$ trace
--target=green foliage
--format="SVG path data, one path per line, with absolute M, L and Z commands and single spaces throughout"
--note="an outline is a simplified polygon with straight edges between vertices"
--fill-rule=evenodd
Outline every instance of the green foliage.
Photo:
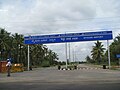
M 102 59 L 104 55 L 104 52 L 105 48 L 103 48 L 102 42 L 97 41 L 95 44 L 95 46 L 93 46 L 93 48 L 91 52 L 92 58 L 95 62 L 101 63 Z
M 110 46 L 110 52 L 111 58 L 111 62 L 116 64 L 117 66 L 119 61 L 118 58 L 115 56 L 118 54 L 120 54 L 120 34 L 116 37 L 115 38 L 113 42 Z M 107 56 L 107 51 L 106 54 Z
M 24 41 L 23 35 L 17 33 L 13 34 L 8 33 L 5 29 L 0 28 L 0 60 L 6 60 L 8 58 L 12 58 L 13 63 L 23 63 L 25 67 L 26 65 L 27 67 L 27 53 L 28 53 L 27 49 L 27 45 L 26 45 L 23 43 Z M 58 55 L 54 52 L 53 51 L 48 49 L 47 46 L 43 45 L 30 45 L 30 64 L 33 66 L 41 66 L 41 64 L 48 65 L 48 61 L 50 66 L 51 65 L 56 64 L 56 60 L 58 60 Z
M 104 50 L 102 43 L 98 41 L 97 40 L 97 44 L 96 42 L 94 47 L 93 45 L 93 48 L 91 52 L 92 59 L 88 56 L 86 57 L 86 61 L 90 63 L 94 63 L 98 64 L 102 63 L 100 64 L 106 64 L 107 66 L 108 62 L 108 51 L 105 52 L 105 55 L 104 52 L 105 48 Z M 110 46 L 110 51 L 111 65 L 119 65 L 119 61 L 117 57 L 115 56 L 118 54 L 120 54 L 120 33 L 117 37 L 116 36 L 114 40 Z
M 58 65 L 66 65 L 66 62 L 65 61 L 61 62 L 62 61 L 58 62 Z
M 95 61 L 88 56 L 86 58 L 87 63 L 94 63 Z
M 46 60 L 44 60 L 41 65 L 43 67 L 50 67 L 50 62 Z

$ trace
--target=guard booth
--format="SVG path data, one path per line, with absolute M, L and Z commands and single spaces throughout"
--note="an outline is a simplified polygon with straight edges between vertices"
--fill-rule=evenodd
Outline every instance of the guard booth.
M 6 68 L 7 61 L 0 61 L 0 73 L 4 73 L 7 72 L 7 66 Z

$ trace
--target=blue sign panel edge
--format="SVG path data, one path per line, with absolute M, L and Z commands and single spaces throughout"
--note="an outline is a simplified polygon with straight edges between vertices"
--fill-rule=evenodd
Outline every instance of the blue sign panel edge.
M 119 58 L 120 58 L 120 54 L 117 54 L 116 57 Z

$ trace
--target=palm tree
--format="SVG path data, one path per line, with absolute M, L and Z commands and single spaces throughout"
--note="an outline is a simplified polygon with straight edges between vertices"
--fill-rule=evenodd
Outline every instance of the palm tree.
M 48 54 L 46 58 L 47 58 L 48 61 L 49 59 L 50 65 L 53 65 L 56 60 L 58 60 L 58 55 L 54 52 L 52 50 L 48 50 Z
M 117 63 L 118 63 L 118 57 L 117 59 L 116 54 L 120 54 L 120 34 L 117 36 L 116 36 L 114 40 L 110 46 L 110 52 L 111 56 L 110 54 L 111 58 L 111 61 Z M 106 51 L 106 55 L 107 57 L 107 53 Z
M 14 53 L 15 57 L 14 55 L 15 58 L 13 59 L 15 59 L 17 63 L 21 63 L 22 61 L 21 62 L 22 58 L 21 60 L 22 51 L 23 45 L 24 47 L 23 40 L 23 35 L 21 35 L 17 33 L 16 33 L 13 35 L 11 36 L 15 39 L 13 39 L 13 43 L 14 49 L 13 47 Z
M 27 63 L 27 57 L 28 51 L 27 44 L 26 46 L 23 42 L 24 40 L 23 35 L 16 33 L 11 35 L 11 34 L 6 31 L 5 30 L 5 29 L 0 28 L 0 59 L 5 60 L 8 58 L 12 58 L 13 59 L 13 63 L 23 63 L 26 67 Z M 49 51 L 46 45 L 42 45 L 38 44 L 40 45 L 30 45 L 30 57 L 31 65 L 33 65 L 37 66 L 41 65 L 44 60 L 47 60 L 53 64 L 53 62 L 56 58 L 57 60 L 57 54 L 51 50 L 52 51 Z
M 12 38 L 11 40 L 10 35 L 10 33 L 8 33 L 4 30 L 6 29 L 0 29 L 0 49 L 1 59 L 3 60 L 7 59 L 8 55 L 7 51 L 8 53 L 11 48 L 10 46 Z
M 95 44 L 95 46 L 93 46 L 93 50 L 91 52 L 92 58 L 95 62 L 96 61 L 100 63 L 104 53 L 105 48 L 103 48 L 102 42 L 97 41 Z

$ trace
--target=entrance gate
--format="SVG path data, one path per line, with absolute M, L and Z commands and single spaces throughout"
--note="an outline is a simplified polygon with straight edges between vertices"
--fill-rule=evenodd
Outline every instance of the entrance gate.
M 109 69 L 111 65 L 110 64 L 110 57 L 109 44 L 109 40 L 113 39 L 112 31 L 100 31 L 98 32 L 92 32 L 76 33 L 69 33 L 61 34 L 45 35 L 41 35 L 37 36 L 39 35 L 35 36 L 29 35 L 24 37 L 24 44 L 27 44 L 28 46 L 28 71 L 29 69 L 29 59 L 30 61 L 29 54 L 29 45 L 34 44 L 42 44 L 57 43 L 62 43 L 73 42 L 88 41 L 104 40 L 107 40 L 108 56 L 109 65 Z M 67 57 L 66 59 L 66 68 L 67 66 Z

